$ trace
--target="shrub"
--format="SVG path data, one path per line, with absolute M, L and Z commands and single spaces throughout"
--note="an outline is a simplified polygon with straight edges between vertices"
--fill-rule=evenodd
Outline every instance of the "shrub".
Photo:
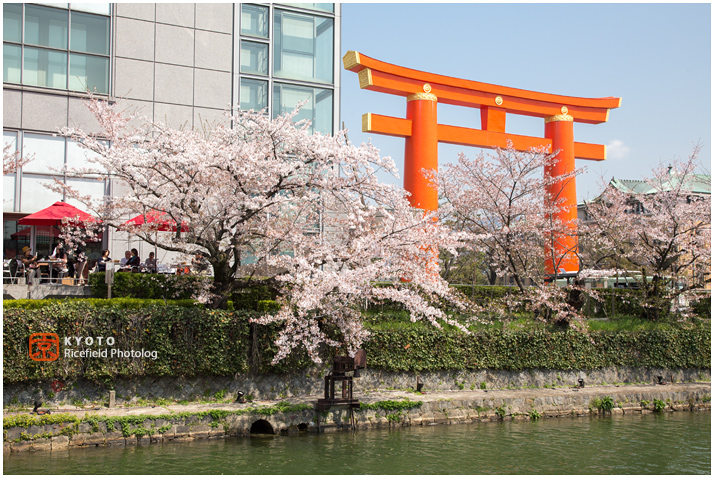
M 654 410 L 656 412 L 661 412 L 665 409 L 666 405 L 666 404 L 663 400 L 655 399 L 653 400 Z
M 198 283 L 204 279 L 202 277 L 185 275 L 145 274 L 122 272 L 114 273 L 114 282 L 112 286 L 112 297 L 124 297 L 150 299 L 190 299 L 198 289 Z M 104 272 L 97 272 L 89 275 L 89 284 L 93 297 L 102 298 L 107 296 L 107 286 Z

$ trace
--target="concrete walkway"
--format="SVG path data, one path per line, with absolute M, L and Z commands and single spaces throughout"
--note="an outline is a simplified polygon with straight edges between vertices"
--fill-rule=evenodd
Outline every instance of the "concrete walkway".
M 638 407 L 642 399 L 652 401 L 652 397 L 670 397 L 685 395 L 693 395 L 699 397 L 711 396 L 711 382 L 688 382 L 663 385 L 646 384 L 595 386 L 587 386 L 581 389 L 575 388 L 555 388 L 496 390 L 426 391 L 422 394 L 396 390 L 375 390 L 355 395 L 355 399 L 367 404 L 387 400 L 400 400 L 407 399 L 426 403 L 437 402 L 453 402 L 467 406 L 471 403 L 486 401 L 497 403 L 538 404 L 576 403 L 589 404 L 591 399 L 610 396 L 616 401 L 626 401 Z M 80 408 L 69 406 L 62 406 L 59 410 L 49 409 L 56 413 L 68 413 L 82 417 L 89 413 L 105 416 L 156 415 L 185 412 L 199 412 L 209 410 L 238 410 L 250 407 L 259 407 L 272 406 L 279 402 L 287 402 L 291 404 L 314 404 L 322 395 L 306 395 L 274 400 L 256 400 L 246 403 L 200 403 L 184 405 L 177 404 L 162 406 L 126 406 L 120 405 L 115 408 Z M 5 412 L 3 416 L 11 416 L 26 412 Z

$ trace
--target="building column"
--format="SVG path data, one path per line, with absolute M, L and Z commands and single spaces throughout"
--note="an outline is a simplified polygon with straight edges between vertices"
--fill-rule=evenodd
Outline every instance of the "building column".
M 575 177 L 555 182 L 546 187 L 549 202 L 559 201 L 560 210 L 553 215 L 553 220 L 562 222 L 562 229 L 546 238 L 545 255 L 545 266 L 547 274 L 562 273 L 573 273 L 579 271 L 577 227 L 577 202 Z M 543 176 L 547 179 L 573 172 L 575 168 L 573 125 L 573 117 L 567 114 L 567 107 L 562 107 L 563 114 L 545 117 L 545 138 L 552 140 L 552 152 L 558 151 L 553 164 L 545 168 Z M 561 227 L 555 224 L 556 229 Z
M 405 149 L 404 182 L 404 189 L 411 193 L 409 200 L 414 207 L 426 210 L 436 210 L 438 206 L 438 191 L 430 185 L 430 181 L 424 176 L 424 169 L 428 171 L 438 169 L 437 105 L 437 97 L 430 93 L 431 87 L 425 83 L 423 93 L 410 94 L 407 98 L 407 111 L 406 116 L 411 122 L 412 127 L 411 136 L 406 138 Z

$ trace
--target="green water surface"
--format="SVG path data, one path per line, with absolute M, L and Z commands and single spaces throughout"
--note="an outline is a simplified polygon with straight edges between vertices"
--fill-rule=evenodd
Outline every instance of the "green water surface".
M 641 415 L 572 418 L 430 426 L 286 436 L 258 436 L 121 448 L 96 447 L 47 452 L 4 454 L 4 474 L 373 474 L 711 474 L 711 412 L 679 412 Z

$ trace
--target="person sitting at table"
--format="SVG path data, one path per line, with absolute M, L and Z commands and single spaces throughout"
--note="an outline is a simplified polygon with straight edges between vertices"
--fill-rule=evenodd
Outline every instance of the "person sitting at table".
M 106 272 L 106 263 L 110 262 L 112 261 L 110 257 L 109 256 L 110 251 L 108 250 L 104 250 L 103 249 L 101 258 L 97 260 L 97 271 L 100 272 Z
M 154 273 L 156 272 L 157 266 L 156 260 L 155 257 L 154 252 L 150 252 L 148 257 L 145 261 L 145 265 L 149 272 Z
M 141 262 L 138 253 L 137 249 L 133 248 L 130 252 L 130 256 L 126 262 L 124 266 L 119 269 L 120 272 L 140 272 L 140 266 Z
M 199 275 L 203 275 L 207 273 L 208 269 L 208 261 L 199 253 L 197 253 L 192 261 L 192 267 L 194 274 Z
M 67 265 L 68 259 L 67 254 L 62 243 L 58 243 L 50 257 L 51 260 L 58 261 L 50 266 L 58 273 L 58 277 L 63 277 L 68 271 Z
M 32 282 L 36 276 L 39 277 L 39 268 L 37 262 L 37 256 L 32 254 L 31 247 L 25 246 L 22 250 L 23 255 L 21 256 L 20 261 L 22 263 L 27 275 L 27 284 L 32 284 Z
M 120 270 L 125 267 L 128 262 L 131 258 L 132 257 L 131 252 L 132 251 L 127 250 L 126 252 L 125 250 L 125 255 L 120 261 Z
M 81 285 L 85 283 L 84 276 L 84 271 L 87 264 L 87 258 L 82 247 L 78 245 L 74 253 L 75 261 L 75 275 L 78 280 L 76 285 Z

